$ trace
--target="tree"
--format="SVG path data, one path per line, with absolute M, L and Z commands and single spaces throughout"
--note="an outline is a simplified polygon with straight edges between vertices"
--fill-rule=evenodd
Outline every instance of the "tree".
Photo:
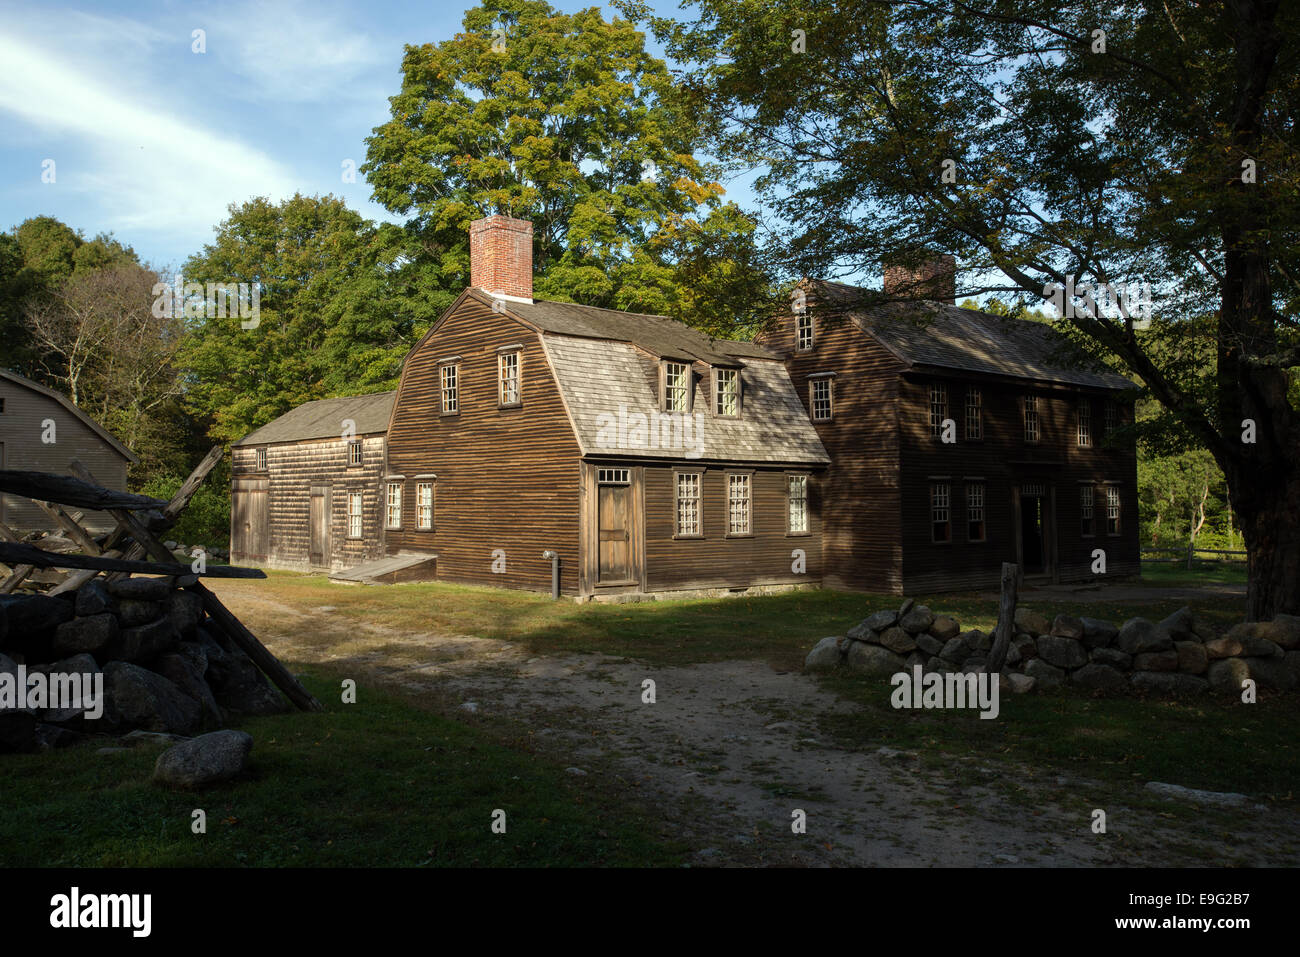
M 489 0 L 464 15 L 464 31 L 444 43 L 405 47 L 401 93 L 390 99 L 392 118 L 372 132 L 363 169 L 377 202 L 406 220 L 399 239 L 404 262 L 397 280 L 422 308 L 415 321 L 426 326 L 469 282 L 468 223 L 497 212 L 533 221 L 535 289 L 538 297 L 695 318 L 707 325 L 718 322 L 734 303 L 711 298 L 711 279 L 721 278 L 701 251 L 726 246 L 739 253 L 730 269 L 757 269 L 751 239 L 755 225 L 734 206 L 723 204 L 713 169 L 694 157 L 700 130 L 680 109 L 679 97 L 664 63 L 645 52 L 643 35 L 624 19 L 605 20 L 597 7 L 565 15 L 541 0 Z
M 691 24 L 652 17 L 645 4 L 624 0 L 623 13 L 647 20 L 688 72 L 682 81 L 694 115 L 709 123 L 718 154 L 735 165 L 762 170 L 757 187 L 783 223 L 782 243 L 789 268 L 807 275 L 872 270 L 883 260 L 939 249 L 957 255 L 966 294 L 1011 293 L 1041 304 L 1051 286 L 1149 284 L 1156 309 L 1146 330 L 1130 308 L 1118 312 L 1068 308 L 1057 326 L 1100 357 L 1123 363 L 1168 412 L 1184 439 L 1208 448 L 1225 475 L 1249 554 L 1248 617 L 1300 611 L 1300 323 L 1300 190 L 1296 119 L 1300 105 L 1300 9 L 1271 0 L 1202 4 L 1186 0 L 1110 10 L 1087 0 L 824 2 L 699 0 Z

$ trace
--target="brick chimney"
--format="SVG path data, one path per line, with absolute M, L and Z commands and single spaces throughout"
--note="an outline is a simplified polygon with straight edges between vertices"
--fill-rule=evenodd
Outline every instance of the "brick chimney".
M 471 285 L 493 295 L 532 302 L 533 280 L 532 248 L 533 228 L 531 222 L 497 214 L 473 221 L 470 226 Z
M 949 305 L 955 305 L 955 257 L 949 253 L 932 257 L 916 266 L 899 263 L 884 265 L 883 292 L 887 295 L 896 296 L 900 299 L 918 299 L 937 300 Z

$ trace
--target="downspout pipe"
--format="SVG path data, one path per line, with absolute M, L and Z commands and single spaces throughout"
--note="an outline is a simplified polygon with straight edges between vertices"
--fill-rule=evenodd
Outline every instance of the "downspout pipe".
M 559 557 L 557 552 L 553 550 L 547 550 L 542 553 L 542 558 L 551 560 L 552 582 L 552 598 L 556 599 L 560 598 Z

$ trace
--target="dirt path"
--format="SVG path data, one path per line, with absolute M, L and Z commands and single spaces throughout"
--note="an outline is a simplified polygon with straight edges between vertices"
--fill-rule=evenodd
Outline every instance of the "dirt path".
M 282 659 L 330 664 L 356 676 L 425 693 L 463 721 L 507 721 L 575 774 L 611 784 L 600 793 L 637 795 L 680 827 L 700 865 L 747 863 L 878 866 L 1069 866 L 1226 863 L 1293 864 L 1300 821 L 1287 821 L 1288 841 L 1277 841 L 1277 811 L 1271 812 L 1266 835 L 1261 811 L 1236 811 L 1232 843 L 1212 838 L 1213 820 L 1201 839 L 1162 821 L 1159 812 L 1124 807 L 1099 784 L 966 760 L 935 771 L 912 755 L 889 751 L 849 752 L 817 739 L 817 715 L 853 709 L 808 675 L 775 672 L 765 663 L 741 661 L 666 668 L 594 654 L 534 658 L 512 643 L 467 636 L 392 633 L 334 614 L 330 605 L 298 609 L 269 597 L 240 593 L 225 600 Z M 1101 805 L 1108 814 L 1108 835 L 1091 834 L 1091 811 Z M 807 834 L 792 834 L 792 811 L 807 812 Z M 643 703 L 643 681 L 654 681 L 655 703 Z

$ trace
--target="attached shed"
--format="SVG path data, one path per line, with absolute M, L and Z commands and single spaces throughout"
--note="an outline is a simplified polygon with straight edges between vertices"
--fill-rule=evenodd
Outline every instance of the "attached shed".
M 234 562 L 286 569 L 332 571 L 384 557 L 380 494 L 388 460 L 386 435 L 395 391 L 307 402 L 232 444 L 231 556 Z
M 138 458 L 103 427 L 59 392 L 15 373 L 0 368 L 0 468 L 30 470 L 72 475 L 70 464 L 75 458 L 85 464 L 104 487 L 126 491 L 128 465 L 138 463 Z M 0 522 L 20 533 L 51 528 L 51 519 L 29 500 L 0 494 Z M 86 512 L 82 525 L 94 531 L 105 531 L 116 527 L 110 517 L 98 512 Z

